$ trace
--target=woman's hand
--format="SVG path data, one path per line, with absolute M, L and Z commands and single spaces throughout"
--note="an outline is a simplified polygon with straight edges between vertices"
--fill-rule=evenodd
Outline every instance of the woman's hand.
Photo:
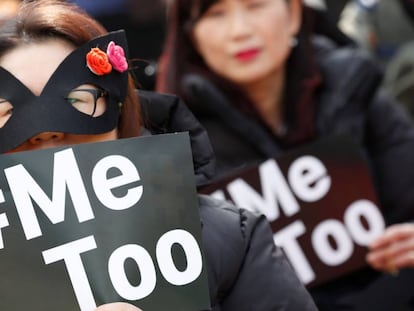
M 382 236 L 373 241 L 369 247 L 369 252 L 367 256 L 367 261 L 373 268 L 392 273 L 398 272 L 398 269 L 409 267 L 414 267 L 414 224 L 410 223 L 406 223 L 404 224 L 396 224 L 386 229 Z
M 110 303 L 102 305 L 95 309 L 94 311 L 142 311 L 142 310 L 128 303 L 117 302 L 115 303 Z

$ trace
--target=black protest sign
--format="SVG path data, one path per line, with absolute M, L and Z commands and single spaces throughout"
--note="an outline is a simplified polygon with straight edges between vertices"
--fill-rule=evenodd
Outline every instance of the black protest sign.
M 209 193 L 214 196 L 234 201 L 238 206 L 265 214 L 270 222 L 273 230 L 275 243 L 281 246 L 304 284 L 310 287 L 333 279 L 351 272 L 366 265 L 365 256 L 369 242 L 383 231 L 385 226 L 367 165 L 361 152 L 351 139 L 341 136 L 323 140 L 286 153 L 275 159 L 270 159 L 259 165 L 248 169 L 202 189 L 202 193 Z
M 4 155 L 0 156 L 0 276 L 0 304 L 2 310 L 72 310 L 92 311 L 96 305 L 116 301 L 128 301 L 145 310 L 203 310 L 209 308 L 208 288 L 205 268 L 203 262 L 198 204 L 188 135 L 183 133 L 120 140 Z

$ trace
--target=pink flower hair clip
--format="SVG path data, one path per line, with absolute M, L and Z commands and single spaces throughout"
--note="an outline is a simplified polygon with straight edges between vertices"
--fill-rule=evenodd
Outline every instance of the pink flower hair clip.
M 108 45 L 106 53 L 98 48 L 92 48 L 86 56 L 86 60 L 87 66 L 93 73 L 99 76 L 103 75 L 108 74 L 114 69 L 120 73 L 125 72 L 128 68 L 128 64 L 125 56 L 124 49 L 120 46 L 111 41 Z
M 110 62 L 115 70 L 122 73 L 128 69 L 128 64 L 125 55 L 124 50 L 122 46 L 116 45 L 112 40 L 108 45 L 107 50 L 107 54 Z

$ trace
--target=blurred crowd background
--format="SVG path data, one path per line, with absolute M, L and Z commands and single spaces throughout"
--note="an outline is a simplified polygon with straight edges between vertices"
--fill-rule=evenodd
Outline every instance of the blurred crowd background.
M 355 44 L 369 51 L 382 63 L 384 70 L 384 85 L 414 116 L 414 0 L 304 0 L 305 4 L 312 7 L 318 15 L 315 32 L 328 36 L 339 44 Z M 133 62 L 135 73 L 142 89 L 153 90 L 155 86 L 155 79 L 157 72 L 157 62 L 162 50 L 166 24 L 166 11 L 168 7 L 168 0 L 67 0 L 77 4 L 97 19 L 109 30 L 126 29 L 129 42 L 130 58 Z M 21 0 L 0 0 L 0 22 L 15 12 Z
M 329 36 L 339 44 L 355 44 L 370 51 L 383 65 L 384 71 L 384 85 L 414 116 L 414 0 L 304 0 L 305 4 L 314 8 L 318 17 L 315 32 Z M 130 57 L 134 62 L 135 74 L 143 89 L 153 90 L 155 86 L 155 79 L 157 71 L 157 60 L 161 53 L 166 27 L 165 18 L 169 0 L 101 0 L 97 1 L 85 0 L 72 0 L 96 18 L 109 30 L 126 29 L 130 47 Z M 13 0 L 2 0 L 5 14 L 13 10 Z

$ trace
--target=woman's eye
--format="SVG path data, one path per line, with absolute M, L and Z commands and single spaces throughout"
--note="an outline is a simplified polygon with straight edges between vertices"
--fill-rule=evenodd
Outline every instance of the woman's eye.
M 66 98 L 67 102 L 71 104 L 79 103 L 94 104 L 94 97 L 93 93 L 89 93 L 88 91 L 72 91 Z
M 75 98 L 67 97 L 66 99 L 69 104 L 73 104 L 77 102 L 77 99 Z
M 267 0 L 252 0 L 247 3 L 248 8 L 252 8 L 251 9 L 263 7 L 267 2 Z
M 72 90 L 64 99 L 74 108 L 80 112 L 95 117 L 101 115 L 105 112 L 106 108 L 106 99 L 107 93 L 101 89 L 95 87 L 91 85 L 83 85 L 78 88 Z
M 12 104 L 8 101 L 4 99 L 0 99 L 0 128 L 4 126 L 13 114 L 13 108 Z
M 207 17 L 219 17 L 225 15 L 226 12 L 224 8 L 220 6 L 216 6 L 212 5 L 205 13 L 204 16 Z

